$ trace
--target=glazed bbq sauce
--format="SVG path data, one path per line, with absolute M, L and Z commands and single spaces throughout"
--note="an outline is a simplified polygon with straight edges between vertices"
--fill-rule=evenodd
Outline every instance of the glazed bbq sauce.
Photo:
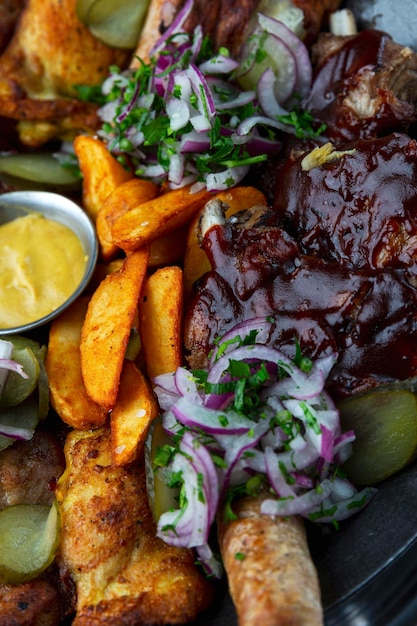
M 213 268 L 200 284 L 188 311 L 185 324 L 185 344 L 199 358 L 213 347 L 215 337 L 223 334 L 237 322 L 258 316 L 271 315 L 277 322 L 270 342 L 293 358 L 295 348 L 294 337 L 298 337 L 303 353 L 313 358 L 335 350 L 339 352 L 340 360 L 331 377 L 329 388 L 335 397 L 343 397 L 372 386 L 383 381 L 406 378 L 416 374 L 417 332 L 417 295 L 415 289 L 407 282 L 402 271 L 353 271 L 337 263 L 301 254 L 296 243 L 278 226 L 270 226 L 266 232 L 258 229 L 236 229 L 232 224 L 212 228 L 205 236 L 204 246 Z M 201 361 L 191 366 L 202 366 Z
M 347 40 L 340 50 L 330 56 L 316 71 L 309 95 L 302 103 L 302 108 L 309 111 L 317 123 L 324 123 L 328 126 L 325 134 L 333 141 L 340 144 L 362 137 L 375 137 L 390 132 L 395 129 L 400 130 L 404 121 L 404 128 L 410 123 L 409 119 L 402 120 L 397 117 L 392 98 L 382 99 L 377 114 L 372 117 L 360 119 L 353 114 L 349 108 L 343 105 L 343 100 L 351 88 L 355 88 L 355 84 L 360 76 L 360 71 L 367 67 L 378 70 L 383 58 L 386 42 L 391 39 L 388 34 L 377 30 L 364 30 L 354 37 Z M 410 112 L 414 109 L 411 105 Z
M 344 154 L 339 158 L 306 171 L 302 167 L 303 154 L 295 158 L 289 158 L 281 168 L 275 189 L 273 208 L 280 217 L 284 227 L 297 241 L 303 253 L 318 255 L 328 260 L 336 261 L 350 268 L 362 269 L 405 268 L 412 275 L 417 273 L 417 142 L 403 133 L 394 133 L 389 136 L 372 140 L 360 140 L 353 144 L 354 152 Z

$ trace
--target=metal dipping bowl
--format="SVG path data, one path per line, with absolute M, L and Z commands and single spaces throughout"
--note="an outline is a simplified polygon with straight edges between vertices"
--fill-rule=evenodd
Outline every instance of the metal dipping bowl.
M 47 315 L 39 319 L 29 323 L 11 328 L 0 328 L 0 335 L 6 335 L 29 332 L 47 323 L 56 317 L 68 307 L 85 289 L 94 271 L 97 262 L 98 252 L 98 244 L 94 226 L 90 219 L 80 206 L 71 200 L 59 194 L 45 191 L 16 191 L 0 195 L 0 226 L 16 218 L 35 212 L 40 213 L 49 219 L 59 222 L 69 228 L 78 236 L 87 257 L 87 261 L 83 277 L 79 285 L 64 303 Z

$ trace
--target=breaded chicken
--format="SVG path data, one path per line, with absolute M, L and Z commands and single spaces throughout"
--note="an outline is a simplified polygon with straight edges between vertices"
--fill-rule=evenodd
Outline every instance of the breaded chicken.
M 209 605 L 213 597 L 211 585 L 197 568 L 191 551 L 168 546 L 155 536 L 155 529 L 148 503 L 145 481 L 145 470 L 143 461 L 128 466 L 115 468 L 111 466 L 110 429 L 102 428 L 94 431 L 73 431 L 68 436 L 65 448 L 67 468 L 58 484 L 57 497 L 60 504 L 62 520 L 62 537 L 58 561 L 63 575 L 70 575 L 75 582 L 77 597 L 76 616 L 72 626 L 90 626 L 108 623 L 129 626 L 173 624 L 183 624 L 192 620 Z
M 76 0 L 28 0 L 26 8 L 21 15 L 12 39 L 0 57 L 0 116 L 40 123 L 47 127 L 33 130 L 33 144 L 53 134 L 53 128 L 66 131 L 74 129 L 87 130 L 96 124 L 94 106 L 76 100 L 75 85 L 99 85 L 107 75 L 109 66 L 113 64 L 123 67 L 128 61 L 130 55 L 128 51 L 113 49 L 98 41 L 78 19 L 76 11 Z M 26 122 L 24 138 L 27 144 L 31 143 L 29 130 Z

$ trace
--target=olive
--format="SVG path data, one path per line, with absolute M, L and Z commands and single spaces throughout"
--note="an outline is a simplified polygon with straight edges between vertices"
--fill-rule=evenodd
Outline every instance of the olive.
M 353 483 L 359 485 L 370 485 L 383 481 L 402 469 L 413 461 L 417 454 L 417 396 L 412 392 L 406 389 L 393 389 L 391 390 L 375 390 L 342 400 L 339 404 L 340 418 L 343 431 L 353 430 L 356 438 L 352 445 L 353 449 L 352 456 L 343 464 L 342 468 Z

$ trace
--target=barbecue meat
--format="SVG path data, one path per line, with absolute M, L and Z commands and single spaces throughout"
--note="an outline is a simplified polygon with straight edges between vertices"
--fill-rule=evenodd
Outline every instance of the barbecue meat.
M 242 320 L 267 315 L 274 317 L 276 325 L 271 342 L 291 357 L 295 355 L 294 337 L 298 337 L 303 352 L 313 358 L 336 349 L 340 355 L 329 385 L 335 395 L 342 396 L 373 386 L 382 381 L 408 377 L 417 374 L 417 290 L 408 282 L 406 270 L 351 270 L 337 262 L 303 254 L 295 240 L 280 227 L 278 214 L 266 208 L 256 207 L 228 220 L 225 225 L 212 226 L 204 236 L 203 245 L 213 269 L 197 284 L 185 319 L 184 339 L 191 368 L 200 368 L 207 365 L 207 358 L 216 338 Z
M 281 217 L 285 229 L 296 238 L 303 253 L 316 255 L 330 261 L 336 261 L 351 269 L 408 268 L 411 274 L 416 274 L 417 248 L 417 141 L 404 134 L 397 133 L 374 140 L 360 140 L 352 145 L 353 151 L 342 152 L 341 156 L 307 170 L 303 168 L 304 153 L 289 159 L 280 170 L 275 191 L 274 208 Z
M 416 120 L 417 88 L 417 54 L 409 48 L 393 42 L 388 34 L 374 30 L 365 30 L 354 36 L 338 37 L 327 34 L 320 37 L 318 42 L 313 48 L 313 57 L 315 72 L 312 88 L 301 106 L 310 111 L 317 123 L 325 123 L 327 127 L 325 132 L 326 136 L 338 145 L 360 138 L 373 138 L 398 130 L 405 130 Z
M 62 446 L 51 432 L 43 431 L 40 426 L 35 432 L 31 440 L 27 441 L 17 441 L 11 446 L 3 450 L 0 455 L 0 509 L 6 506 L 24 503 L 29 504 L 40 504 L 51 505 L 54 499 L 53 486 L 64 470 L 65 464 Z

